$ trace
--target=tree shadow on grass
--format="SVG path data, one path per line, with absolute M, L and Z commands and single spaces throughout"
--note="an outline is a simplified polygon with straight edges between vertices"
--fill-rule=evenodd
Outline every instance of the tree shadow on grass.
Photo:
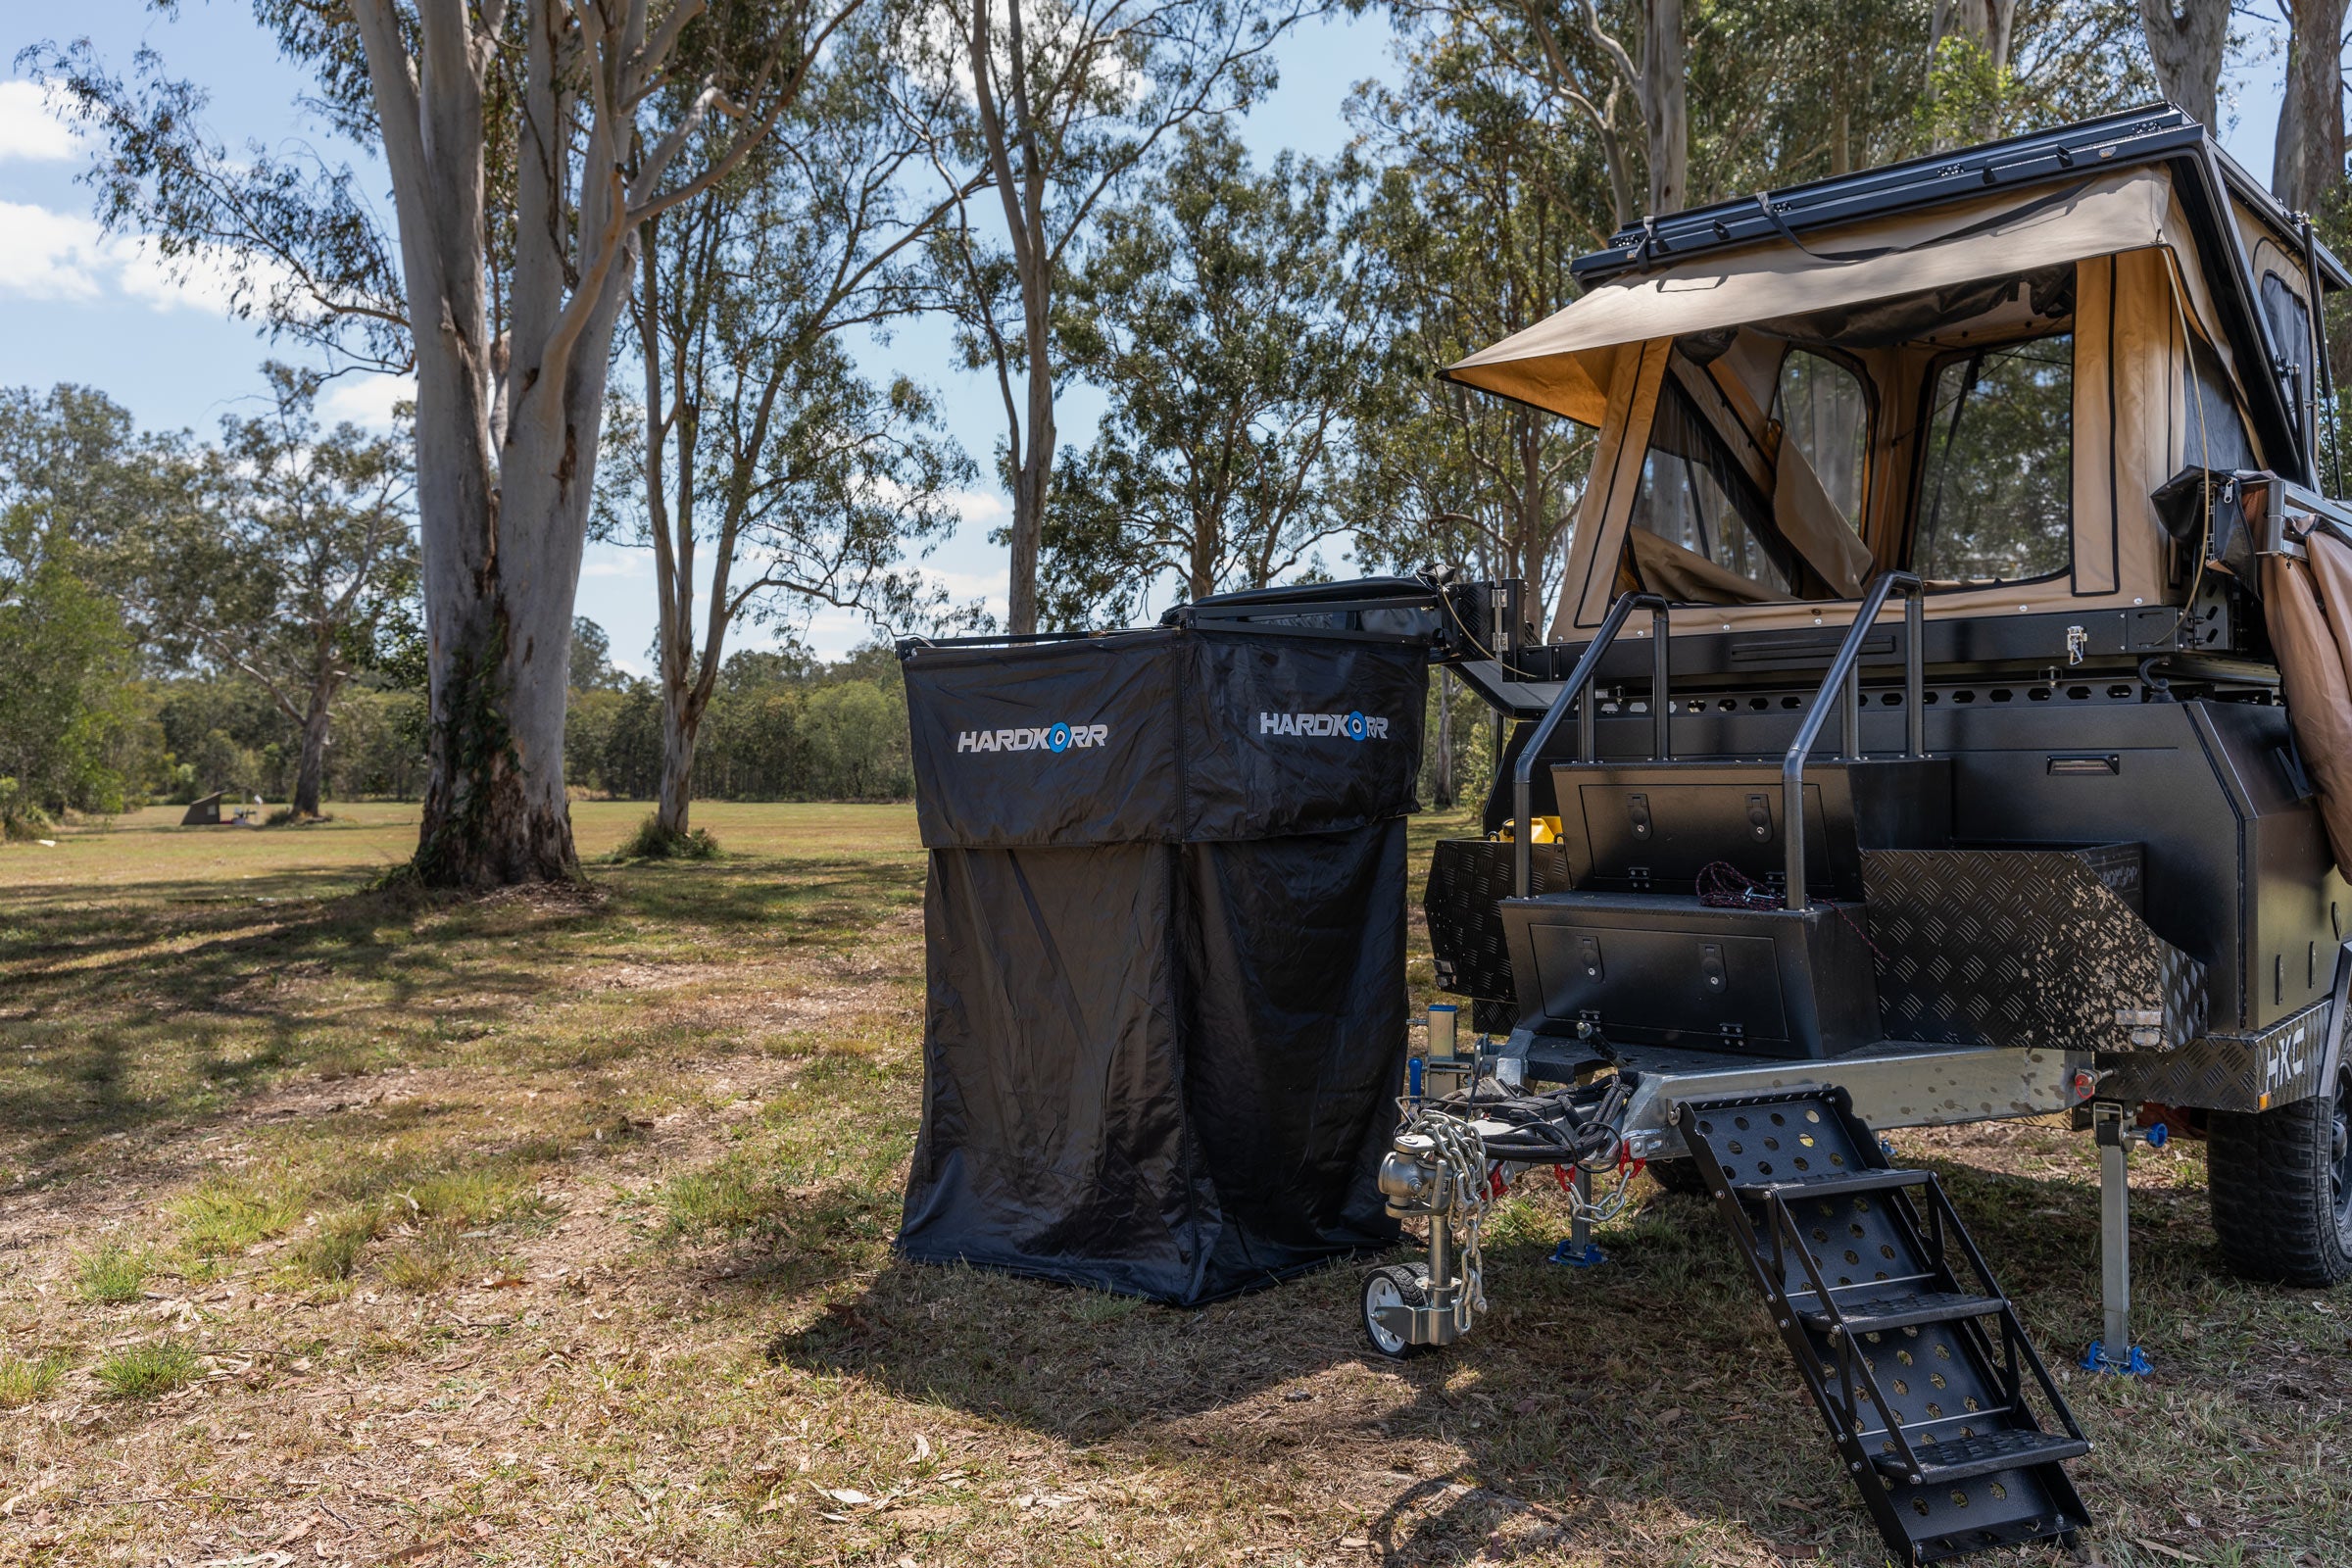
M 585 997 L 559 977 L 599 962 L 673 957 L 681 945 L 712 957 L 817 942 L 854 952 L 879 918 L 920 900 L 920 877 L 902 862 L 839 860 L 633 868 L 601 874 L 589 889 L 519 890 L 477 898 L 435 896 L 399 886 L 355 888 L 352 868 L 292 870 L 244 880 L 158 879 L 68 899 L 47 891 L 0 900 L 0 1146 L 47 1182 L 74 1172 L 100 1136 L 218 1111 L 292 1072 L 333 1076 L 390 1064 L 425 1064 L 449 1058 L 495 1032 L 507 1035 L 521 1061 L 560 1031 L 516 1025 L 527 1009 L 548 1021 Z M 599 1064 L 665 1041 L 677 1030 L 626 1028 L 593 1044 Z
M 1539 1550 L 1622 1552 L 1629 1541 L 1611 1511 L 1634 1505 L 1690 1544 L 1691 1563 L 1755 1557 L 1755 1541 L 1825 1545 L 1876 1563 L 1876 1534 L 1841 1490 L 1829 1448 L 1763 1314 L 1701 1203 L 1663 1197 L 1614 1240 L 1611 1265 L 1589 1273 L 1548 1264 L 1549 1236 L 1515 1240 L 1487 1250 L 1491 1316 L 1460 1346 L 1395 1363 L 1371 1354 L 1356 1324 L 1360 1264 L 1342 1263 L 1239 1298 L 1188 1311 L 976 1270 L 892 1262 L 858 1294 L 769 1344 L 769 1358 L 807 1371 L 877 1382 L 902 1398 L 940 1402 L 1078 1446 L 1158 1464 L 1196 1460 L 1214 1470 L 1287 1463 L 1299 1456 L 1342 1469 L 1374 1522 L 1365 1533 L 1392 1565 Z M 1431 1445 L 1463 1456 L 1432 1472 Z
M 1388 1564 L 1534 1552 L 1622 1556 L 1634 1542 L 1654 1542 L 1656 1562 L 1760 1560 L 1760 1543 L 1782 1554 L 1876 1566 L 1885 1548 L 1842 1474 L 1794 1368 L 1707 1205 L 1662 1194 L 1607 1239 L 1611 1261 L 1591 1272 L 1545 1262 L 1559 1215 L 1530 1216 L 1487 1252 L 1491 1314 L 1463 1344 L 1396 1364 L 1370 1355 L 1356 1329 L 1357 1267 L 1341 1265 L 1207 1309 L 1180 1310 L 975 1270 L 891 1262 L 858 1294 L 769 1344 L 770 1358 L 808 1371 L 856 1378 L 1076 1445 L 1165 1462 L 1196 1456 L 1215 1467 L 1259 1465 L 1301 1450 L 1346 1468 L 1381 1495 L 1369 1536 Z M 2019 1176 L 1937 1159 L 1964 1216 L 2053 1368 L 2068 1366 L 2097 1323 L 2097 1190 L 2073 1178 Z M 2188 1350 L 2197 1319 L 2218 1314 L 2260 1325 L 2301 1304 L 2219 1276 L 2197 1189 L 2135 1193 L 2137 1321 L 2150 1339 L 2176 1348 L 2171 1363 L 2183 1386 L 2228 1390 L 2242 1384 L 2243 1368 L 2217 1350 Z M 2180 1474 L 2221 1472 L 2230 1439 L 2187 1440 L 2147 1415 L 2147 1386 L 2074 1378 L 2069 1396 L 2101 1452 L 2074 1470 L 2096 1521 L 2116 1516 L 2118 1486 L 2158 1447 Z M 2334 1368 L 2298 1368 L 2296 1399 L 2352 1398 L 2352 1380 Z M 1391 1462 L 1432 1443 L 1462 1456 L 1441 1473 Z M 2068 1561 L 2053 1544 L 2027 1551 L 2027 1562 Z

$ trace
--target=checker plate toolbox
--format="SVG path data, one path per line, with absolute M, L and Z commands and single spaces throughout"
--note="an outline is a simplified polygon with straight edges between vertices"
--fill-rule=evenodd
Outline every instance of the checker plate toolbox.
M 1933 1171 L 1894 1169 L 1842 1090 L 1684 1102 L 1681 1127 L 1738 1253 L 1748 1266 L 1848 1475 L 1896 1560 L 1914 1564 L 2033 1539 L 2071 1537 L 2087 1515 L 2062 1465 L 2090 1446 Z

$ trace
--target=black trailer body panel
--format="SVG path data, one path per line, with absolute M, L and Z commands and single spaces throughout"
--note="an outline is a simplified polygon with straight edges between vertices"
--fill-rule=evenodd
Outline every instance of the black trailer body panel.
M 1550 771 L 1574 886 L 1598 890 L 1685 892 L 1709 865 L 1728 864 L 1760 884 L 1780 874 L 1785 849 L 1784 802 L 1777 777 L 1761 781 L 1754 766 L 1696 760 L 1690 761 L 1553 765 Z M 1863 896 L 1860 847 L 1928 849 L 1948 843 L 1951 836 L 1951 767 L 1948 760 L 1885 758 L 1857 763 L 1827 760 L 1807 769 L 1804 798 L 1807 879 L 1832 899 L 1859 902 Z
M 1513 848 L 1505 841 L 1475 839 L 1441 841 L 1434 846 L 1424 901 L 1438 988 L 1471 1000 L 1473 1031 L 1482 1034 L 1507 1034 L 1521 1014 L 1499 905 L 1513 893 Z M 1531 886 L 1536 894 L 1569 891 L 1574 885 L 1565 849 L 1556 844 L 1531 845 Z
M 1585 1025 L 1615 1041 L 1673 1048 L 1731 1050 L 1765 1057 L 1819 1058 L 1861 1049 L 1881 1039 L 1869 946 L 1861 926 L 1849 911 L 1819 906 L 1803 910 L 1717 907 L 1689 897 L 1580 892 L 1501 903 L 1524 1027 L 1558 1036 Z
M 1948 779 L 1949 846 L 1959 849 L 2044 846 L 2071 851 L 2123 840 L 2137 844 L 2141 869 L 2131 905 L 2147 928 L 2120 920 L 2098 940 L 2146 956 L 2163 980 L 2142 1011 L 2158 1012 L 2164 1048 L 2115 1054 L 2131 1030 L 2111 1022 L 2071 1047 L 2110 1054 L 2117 1065 L 2155 1063 L 2188 1018 L 2199 1021 L 2179 1068 L 2148 1076 L 2183 1096 L 2177 1103 L 2241 1108 L 2268 1084 L 2274 1097 L 2302 1082 L 2279 1029 L 2328 998 L 2334 954 L 2352 917 L 2352 888 L 2332 863 L 2316 808 L 2299 776 L 2283 708 L 2269 699 L 2170 701 L 2139 678 L 1977 679 L 1934 671 L 1925 714 L 1929 752 Z M 1562 725 L 1534 780 L 1533 815 L 1561 817 L 1578 888 L 1691 893 L 1687 856 L 1632 860 L 1630 793 L 1644 793 L 1655 846 L 1665 800 L 1627 782 L 1717 769 L 1725 781 L 1691 842 L 1722 857 L 1758 883 L 1769 883 L 1779 856 L 1779 789 L 1763 782 L 1815 698 L 1792 687 L 1677 689 L 1671 729 L 1675 754 L 1707 761 L 1653 764 L 1645 679 L 1603 699 L 1593 727 L 1598 769 L 1574 766 L 1574 725 Z M 1826 815 L 1809 825 L 1808 861 L 1834 899 L 1859 895 L 1838 877 L 1838 860 L 1852 849 L 1933 848 L 1924 838 L 1873 841 Z M 1861 736 L 1870 773 L 1901 765 L 1901 693 L 1882 686 L 1865 687 Z M 1590 808 L 1562 812 L 1562 793 L 1612 789 L 1614 861 L 1593 852 Z M 1845 746 L 1835 717 L 1805 780 L 1808 799 L 1844 769 L 1830 754 Z M 1984 998 L 1925 1003 L 1915 993 L 1903 1004 L 1910 1015 L 1986 1010 Z M 1544 992 L 1512 984 L 1530 1028 L 1556 1029 L 1560 1021 L 1535 1009 Z M 1487 807 L 1493 828 L 1507 814 L 1507 791 L 1497 786 Z M 1691 1027 L 1729 1022 L 1694 1003 Z M 1451 916 L 1432 901 L 1433 944 Z M 1505 758 L 1514 757 L 1531 726 L 1518 724 Z M 1769 841 L 1747 845 L 1760 815 Z M 1910 1039 L 1889 1013 L 1886 1036 Z

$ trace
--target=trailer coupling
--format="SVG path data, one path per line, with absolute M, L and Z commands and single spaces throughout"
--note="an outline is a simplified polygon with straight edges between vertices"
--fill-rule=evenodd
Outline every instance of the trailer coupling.
M 1366 1337 L 1381 1354 L 1400 1358 L 1428 1346 L 1449 1345 L 1467 1334 L 1485 1310 L 1479 1231 L 1487 1208 L 1500 1198 L 1514 1175 L 1539 1166 L 1552 1166 L 1580 1218 L 1598 1223 L 1621 1210 L 1637 1162 L 1627 1159 L 1621 1123 L 1637 1083 L 1629 1073 L 1543 1095 L 1510 1095 L 1485 1077 L 1443 1099 L 1403 1101 L 1404 1124 L 1378 1171 L 1378 1185 L 1393 1218 L 1427 1222 L 1425 1259 L 1374 1268 L 1364 1276 L 1361 1300 Z M 1593 1175 L 1614 1171 L 1613 1187 L 1601 1200 L 1592 1198 Z

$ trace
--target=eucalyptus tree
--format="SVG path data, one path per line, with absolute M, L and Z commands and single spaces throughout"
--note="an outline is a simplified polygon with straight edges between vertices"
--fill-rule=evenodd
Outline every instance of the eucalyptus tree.
M 414 475 L 406 435 L 369 435 L 349 422 L 322 428 L 316 412 L 318 379 L 283 364 L 266 366 L 271 407 L 258 416 L 223 418 L 220 443 L 208 457 L 202 498 L 169 516 L 127 555 L 127 601 L 144 638 L 163 658 L 252 682 L 300 734 L 291 807 L 296 818 L 318 816 L 333 712 L 353 675 L 376 662 L 378 638 L 415 592 Z
M 2161 94 L 2209 127 L 2218 130 L 2218 85 L 2230 34 L 2231 0 L 2139 0 L 2139 11 L 2148 53 Z
M 956 83 L 968 96 L 968 113 L 931 144 L 941 189 L 966 193 L 932 251 L 967 368 L 993 374 L 1004 413 L 1003 465 L 1010 492 L 1008 619 L 1012 632 L 1033 632 L 1039 624 L 1038 564 L 1057 451 L 1056 389 L 1062 370 L 1053 329 L 1067 271 L 1101 209 L 1179 127 L 1243 109 L 1273 84 L 1272 43 L 1322 0 L 939 0 L 936 28 L 924 58 L 925 80 Z M 994 221 L 975 209 L 994 207 Z
M 1372 165 L 1370 191 L 1351 224 L 1363 280 L 1389 325 L 1371 409 L 1358 420 L 1351 457 L 1362 559 L 1403 565 L 1465 564 L 1483 575 L 1525 579 L 1530 618 L 1544 626 L 1591 451 L 1590 432 L 1559 416 L 1438 382 L 1443 367 L 1544 318 L 1574 298 L 1569 261 L 1605 243 L 1615 223 L 1609 178 L 1592 138 L 1574 134 L 1577 112 L 1489 47 L 1478 29 L 1434 16 L 1407 37 L 1399 84 L 1363 88 L 1348 110 Z
M 1265 584 L 1314 559 L 1317 548 L 1349 528 L 1339 477 L 1374 322 L 1362 291 L 1350 286 L 1345 244 L 1333 227 L 1338 197 L 1334 172 L 1284 153 L 1261 174 L 1228 128 L 1214 123 L 1185 129 L 1172 158 L 1124 205 L 1105 213 L 1098 244 L 1068 285 L 1058 338 L 1067 364 L 1108 398 L 1096 439 L 1086 454 L 1067 453 L 1044 534 L 1046 618 L 1054 626 L 1126 621 L 1154 583 L 1169 580 L 1183 599 Z
M 42 394 L 29 388 L 0 388 L 0 837 L 33 836 L 50 811 L 68 808 L 119 808 L 125 783 L 111 755 L 129 721 L 137 644 L 120 609 L 123 552 L 164 525 L 196 488 L 193 464 L 181 440 L 138 433 L 128 412 L 95 389 L 66 384 Z
M 110 74 L 86 45 L 39 54 L 99 139 L 99 211 L 109 223 L 154 234 L 167 256 L 216 253 L 235 276 L 238 305 L 299 340 L 415 373 L 417 491 L 430 674 L 429 768 L 415 870 L 427 882 L 477 887 L 577 875 L 563 775 L 565 666 L 616 323 L 629 292 L 642 225 L 727 176 L 800 98 L 813 65 L 859 0 L 257 0 L 281 51 L 317 76 L 316 108 L 332 130 L 383 162 L 391 196 L 388 225 L 361 192 L 354 169 L 252 148 L 235 155 L 203 131 L 203 93 L 143 53 L 131 81 Z M 759 39 L 759 47 L 695 53 L 681 41 L 706 26 Z M 679 154 L 724 125 L 724 151 L 680 173 Z
M 2279 0 L 2289 25 L 2283 86 L 2276 133 L 2272 184 L 2275 194 L 2291 209 L 2317 213 L 2338 200 L 2345 181 L 2346 139 L 2342 57 L 2348 0 Z
M 954 491 L 972 477 L 968 460 L 939 433 L 930 396 L 904 376 L 880 385 L 859 373 L 846 339 L 880 330 L 931 302 L 919 247 L 968 189 L 916 197 L 942 119 L 957 112 L 953 97 L 906 75 L 906 32 L 920 13 L 877 3 L 840 32 L 796 104 L 761 146 L 685 203 L 641 226 L 644 266 L 631 302 L 632 344 L 642 376 L 632 441 L 619 449 L 604 524 L 610 536 L 652 546 L 658 610 L 656 684 L 662 701 L 662 766 L 650 847 L 674 845 L 688 833 L 697 740 L 736 627 L 746 621 L 800 626 L 819 605 L 849 610 L 897 626 L 950 610 L 906 559 L 954 527 Z M 730 159 L 726 138 L 704 134 L 682 150 L 682 171 Z M 721 52 L 743 41 L 712 32 L 701 45 Z

